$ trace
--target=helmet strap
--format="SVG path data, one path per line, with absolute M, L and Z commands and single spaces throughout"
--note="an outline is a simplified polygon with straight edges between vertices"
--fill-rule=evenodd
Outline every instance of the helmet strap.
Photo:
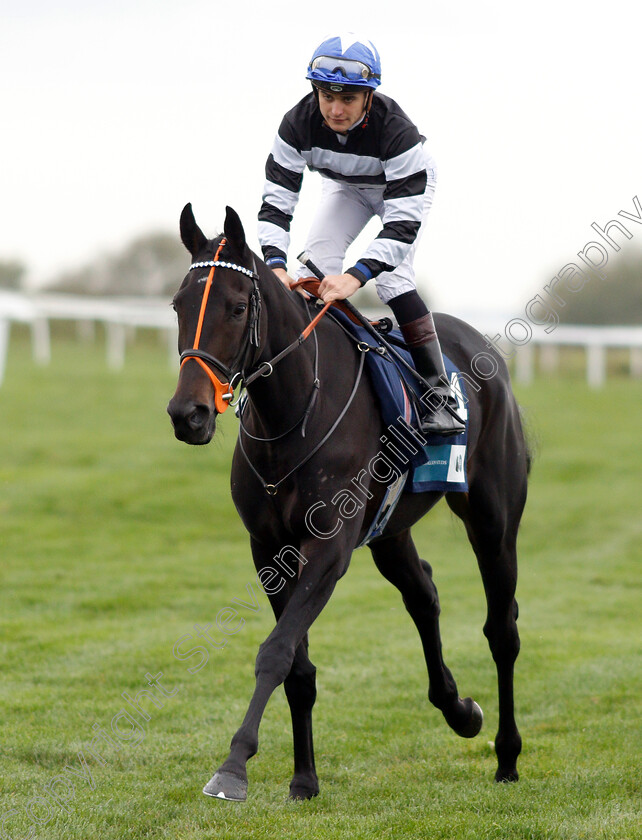
M 366 99 L 365 108 L 365 116 L 361 124 L 361 129 L 365 129 L 367 127 L 374 94 L 374 89 L 369 89 L 368 95 Z

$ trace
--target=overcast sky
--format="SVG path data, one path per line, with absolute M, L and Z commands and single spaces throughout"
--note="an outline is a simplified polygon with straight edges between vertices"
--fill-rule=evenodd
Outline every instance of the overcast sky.
M 309 91 L 304 72 L 314 47 L 334 28 L 368 33 L 383 57 L 382 93 L 394 97 L 424 133 L 440 170 L 436 200 L 416 261 L 419 276 L 439 309 L 493 309 L 515 313 L 594 237 L 590 222 L 606 223 L 624 209 L 634 214 L 633 195 L 642 195 L 642 141 L 640 32 L 642 12 L 639 2 L 509 2 L 342 2 L 336 24 L 320 3 L 171 0 L 2 0 L 0 28 L 0 259 L 24 260 L 34 281 L 43 282 L 64 268 L 73 268 L 152 230 L 176 231 L 181 207 L 191 200 L 198 221 L 209 236 L 221 229 L 226 203 L 240 212 L 251 246 L 257 250 L 256 225 L 265 161 L 282 114 Z M 293 229 L 291 267 L 301 247 L 319 190 L 318 176 L 307 174 Z M 622 250 L 642 249 L 642 226 L 629 225 L 635 236 Z

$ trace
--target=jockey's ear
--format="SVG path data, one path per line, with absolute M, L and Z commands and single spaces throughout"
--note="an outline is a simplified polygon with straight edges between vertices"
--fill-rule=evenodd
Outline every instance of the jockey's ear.
M 245 233 L 240 218 L 233 208 L 226 206 L 226 216 L 224 226 L 224 233 L 227 241 L 232 249 L 237 252 L 239 256 L 243 256 L 246 246 Z
M 183 209 L 180 219 L 180 230 L 181 240 L 194 259 L 207 246 L 207 239 L 197 224 L 193 212 L 191 203 L 187 203 Z

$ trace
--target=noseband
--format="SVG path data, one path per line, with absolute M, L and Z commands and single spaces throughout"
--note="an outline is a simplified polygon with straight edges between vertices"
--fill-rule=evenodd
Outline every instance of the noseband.
M 188 270 L 210 267 L 203 295 L 193 347 L 182 352 L 180 356 L 181 367 L 190 359 L 196 361 L 208 376 L 214 388 L 216 409 L 219 414 L 225 411 L 233 397 L 233 390 L 237 380 L 244 378 L 244 368 L 253 349 L 259 347 L 260 335 L 261 294 L 259 290 L 255 259 L 252 254 L 253 270 L 218 259 L 226 241 L 224 238 L 219 245 L 213 260 L 193 263 Z M 211 354 L 199 348 L 204 317 L 216 267 L 230 269 L 252 278 L 253 287 L 249 300 L 249 313 L 246 332 L 234 366 L 239 368 L 234 371 Z M 222 382 L 211 368 L 217 368 L 228 381 Z

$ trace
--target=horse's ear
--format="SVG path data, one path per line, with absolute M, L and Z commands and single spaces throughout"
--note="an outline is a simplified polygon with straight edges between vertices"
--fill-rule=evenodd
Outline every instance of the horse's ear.
M 237 213 L 231 207 L 226 206 L 226 216 L 224 226 L 224 233 L 227 240 L 231 247 L 241 255 L 243 254 L 246 244 L 244 229 L 240 219 Z
M 191 203 L 187 203 L 183 209 L 180 219 L 180 233 L 182 242 L 193 257 L 200 253 L 207 246 L 207 239 L 197 224 L 193 212 Z

